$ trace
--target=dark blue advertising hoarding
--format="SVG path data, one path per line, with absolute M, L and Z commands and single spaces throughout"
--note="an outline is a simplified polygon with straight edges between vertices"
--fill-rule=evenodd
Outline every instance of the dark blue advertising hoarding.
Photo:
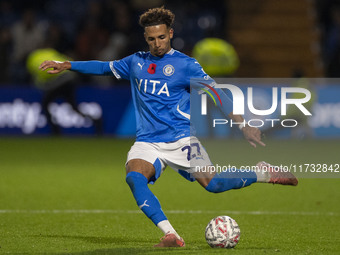
M 70 104 L 61 100 L 49 104 L 48 109 L 52 117 L 52 121 L 62 128 L 62 134 L 95 134 L 96 132 L 94 123 L 97 119 L 100 124 L 103 134 L 121 135 L 133 136 L 135 132 L 135 119 L 132 105 L 131 104 L 130 88 L 128 85 L 113 88 L 79 87 L 76 92 L 76 101 L 80 114 L 73 110 Z M 51 129 L 47 121 L 46 114 L 43 112 L 41 103 L 43 94 L 40 90 L 34 88 L 12 87 L 4 87 L 0 89 L 0 134 L 13 134 L 17 135 L 22 134 L 26 135 L 37 134 L 51 134 Z
M 128 84 L 124 86 L 105 88 L 90 86 L 78 87 L 76 94 L 76 100 L 80 114 L 74 111 L 69 103 L 60 100 L 49 104 L 48 108 L 53 122 L 61 127 L 62 134 L 71 135 L 92 135 L 97 133 L 97 128 L 94 122 L 98 121 L 102 134 L 113 135 L 120 137 L 134 137 L 136 128 L 135 115 L 131 98 L 130 87 Z M 0 87 L 0 135 L 46 135 L 51 133 L 51 129 L 49 125 L 45 114 L 42 109 L 42 91 L 32 87 L 12 86 Z M 340 86 L 329 85 L 327 86 L 315 86 L 314 93 L 317 95 L 313 103 L 312 112 L 312 116 L 308 117 L 308 127 L 312 132 L 313 137 L 327 138 L 340 137 Z M 227 125 L 216 127 L 218 128 L 209 131 L 208 118 L 196 128 L 199 136 L 211 136 L 232 135 L 232 129 Z M 272 96 L 272 87 L 268 86 L 262 87 L 258 87 L 254 86 L 254 100 L 257 97 L 261 98 L 261 102 L 268 102 L 269 105 L 263 105 L 264 109 L 270 107 Z M 280 130 L 274 133 L 277 136 L 286 136 L 291 134 L 292 129 Z M 223 117 L 216 108 L 211 116 L 216 116 L 218 119 Z M 277 118 L 279 114 L 276 110 L 270 117 Z M 260 129 L 264 130 L 268 128 L 268 122 Z M 251 118 L 246 112 L 245 118 Z M 241 87 L 244 92 L 247 88 Z

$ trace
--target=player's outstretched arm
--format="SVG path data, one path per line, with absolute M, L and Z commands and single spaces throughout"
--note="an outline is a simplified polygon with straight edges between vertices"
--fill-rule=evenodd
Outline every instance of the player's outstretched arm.
M 257 128 L 246 125 L 241 129 L 243 132 L 244 136 L 251 145 L 255 148 L 256 148 L 257 144 L 262 145 L 260 146 L 265 146 L 265 145 L 261 140 L 261 131 Z M 239 123 L 243 123 L 244 121 L 243 117 L 240 115 L 235 115 L 232 113 L 230 113 L 229 116 L 233 121 Z
M 105 62 L 93 60 L 91 61 L 67 61 L 63 62 L 53 61 L 45 61 L 40 65 L 40 69 L 42 70 L 53 69 L 47 71 L 48 73 L 53 74 L 59 73 L 65 70 L 69 70 L 74 71 L 85 74 L 96 75 L 112 75 L 112 72 L 110 66 L 110 62 Z
M 63 62 L 55 61 L 45 61 L 40 65 L 39 70 L 40 68 L 43 72 L 44 71 L 48 69 L 52 69 L 53 70 L 48 70 L 47 73 L 54 74 L 62 72 L 62 71 L 71 69 L 71 63 L 68 61 Z

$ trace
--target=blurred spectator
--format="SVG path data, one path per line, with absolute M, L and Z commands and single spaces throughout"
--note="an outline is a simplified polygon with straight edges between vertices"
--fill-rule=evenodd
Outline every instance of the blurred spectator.
M 191 52 L 195 44 L 200 40 L 207 37 L 217 37 L 227 39 L 225 31 L 227 15 L 226 10 L 226 1 L 222 0 L 216 0 L 213 2 L 202 0 L 191 1 L 171 0 L 167 0 L 165 3 L 167 8 L 172 9 L 177 18 L 176 18 L 174 26 L 174 31 L 176 35 L 172 43 L 173 47 L 191 56 Z
M 331 11 L 331 16 L 332 22 L 330 26 L 326 35 L 324 46 L 324 55 L 326 70 L 327 77 L 340 77 L 340 4 L 333 7 Z
M 87 59 L 115 60 L 139 50 L 148 50 L 141 32 L 142 28 L 137 25 L 140 13 L 146 9 L 163 5 L 173 10 L 178 18 L 174 25 L 176 36 L 172 43 L 174 48 L 182 51 L 190 55 L 193 47 L 196 42 L 206 37 L 218 37 L 226 39 L 225 27 L 226 13 L 226 5 L 224 0 L 215 0 L 213 4 L 203 0 L 190 0 L 186 1 L 174 0 L 88 0 L 60 0 L 56 1 L 46 0 L 27 1 L 23 0 L 0 0 L 0 58 L 1 74 L 0 83 L 8 82 L 20 84 L 28 82 L 29 76 L 25 67 L 25 61 L 28 54 L 35 49 L 40 48 L 45 37 L 53 38 L 54 44 L 53 48 L 78 60 Z M 93 78 L 83 80 L 93 82 Z M 116 81 L 111 79 L 111 83 Z
M 209 37 L 199 41 L 194 46 L 192 54 L 195 59 L 199 62 L 207 74 L 213 77 L 228 77 L 232 76 L 239 66 L 239 59 L 237 54 L 233 46 L 229 43 L 222 39 L 218 38 L 213 38 Z
M 90 2 L 89 5 L 92 10 L 86 18 L 87 22 L 92 22 L 92 24 L 85 23 L 84 29 L 87 32 L 78 34 L 78 39 L 76 42 L 76 59 L 97 59 L 103 61 L 109 61 L 119 59 L 129 54 L 135 47 L 136 43 L 138 40 L 136 37 L 137 33 L 134 33 L 132 11 L 126 2 L 122 1 L 105 1 L 102 6 L 97 2 Z M 89 79 L 100 85 L 109 85 L 119 82 L 110 77 L 100 76 L 93 76 Z M 81 52 L 89 52 L 90 48 L 92 51 L 91 55 L 85 56 Z M 91 34 L 91 25 L 97 28 L 92 30 L 97 35 L 92 35 Z M 94 40 L 94 36 L 97 38 Z
M 8 1 L 5 0 L 0 2 L 0 25 L 3 27 L 8 27 L 12 25 L 18 18 L 18 13 L 14 11 L 12 3 L 9 1 Z
M 48 123 L 50 126 L 52 134 L 57 135 L 61 135 L 61 129 L 55 122 L 52 118 L 51 112 L 49 108 L 50 103 L 51 103 L 58 98 L 62 98 L 66 100 L 71 106 L 73 110 L 78 112 L 77 107 L 75 100 L 74 86 L 75 84 L 76 74 L 71 72 L 66 72 L 63 74 L 55 74 L 51 75 L 46 73 L 39 70 L 39 65 L 45 60 L 55 59 L 59 61 L 63 61 L 70 60 L 62 54 L 51 48 L 42 48 L 32 51 L 28 56 L 26 65 L 36 87 L 43 91 L 42 108 L 43 112 L 46 116 Z
M 140 11 L 146 11 L 144 10 L 148 9 L 161 6 L 164 5 L 165 0 L 130 0 L 132 7 L 139 10 Z
M 35 11 L 32 9 L 27 9 L 23 12 L 21 20 L 14 24 L 11 30 L 11 34 L 13 43 L 13 49 L 11 58 L 10 75 L 12 80 L 18 82 L 26 82 L 28 75 L 25 68 L 25 62 L 28 54 L 32 51 L 42 46 L 44 38 L 46 27 L 42 22 L 38 22 Z
M 88 4 L 88 0 L 61 0 L 55 1 L 49 0 L 45 0 L 43 5 L 43 9 L 42 11 L 46 16 L 51 23 L 57 24 L 61 27 L 63 32 L 67 38 L 67 40 L 73 43 L 75 38 L 78 27 L 77 27 L 79 22 L 85 15 L 89 7 Z
M 102 119 L 95 119 L 82 113 L 78 108 L 76 98 L 77 73 L 71 72 L 66 72 L 59 74 L 49 74 L 46 72 L 39 71 L 39 66 L 43 61 L 48 60 L 66 61 L 71 59 L 52 48 L 47 47 L 32 51 L 27 58 L 27 68 L 31 75 L 35 85 L 41 90 L 43 91 L 42 108 L 43 113 L 45 114 L 53 135 L 61 135 L 61 129 L 57 122 L 52 117 L 53 108 L 51 107 L 51 103 L 61 99 L 65 100 L 73 111 L 84 117 L 90 123 L 94 125 L 96 134 L 101 135 L 102 133 Z
M 60 52 L 65 53 L 70 53 L 67 55 L 71 55 L 71 43 L 62 28 L 58 23 L 50 22 L 46 34 L 45 45 L 48 45 L 53 48 Z
M 102 1 L 89 1 L 87 7 L 87 12 L 83 16 L 78 22 L 78 26 L 77 28 L 74 47 L 75 51 L 75 57 L 77 60 L 81 60 L 96 59 L 98 52 L 104 48 L 107 44 L 109 39 L 110 32 L 108 26 L 111 24 L 106 24 L 105 19 L 104 5 Z
M 96 20 L 87 20 L 82 26 L 79 31 L 76 37 L 74 46 L 75 52 L 75 56 L 77 60 L 95 59 L 98 52 L 100 50 L 106 45 L 108 41 L 109 35 L 108 31 L 99 26 Z
M 105 46 L 97 50 L 96 58 L 105 61 L 107 61 L 121 58 L 127 55 L 130 47 L 133 41 L 133 34 L 132 18 L 131 11 L 126 3 L 122 1 L 107 1 L 105 7 L 105 11 L 103 12 L 105 27 L 110 34 Z
M 322 57 L 324 62 L 325 70 L 326 77 L 340 77 L 340 0 L 316 0 L 316 10 L 318 14 L 318 20 L 320 28 L 321 33 L 321 37 Z
M 8 69 L 9 55 L 11 44 L 10 37 L 10 33 L 8 29 L 4 27 L 0 27 L 0 84 L 9 82 Z

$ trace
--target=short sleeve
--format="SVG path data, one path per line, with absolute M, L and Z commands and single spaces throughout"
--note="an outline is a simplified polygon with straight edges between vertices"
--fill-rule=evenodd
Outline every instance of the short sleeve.
M 193 58 L 189 58 L 188 63 L 188 73 L 190 74 L 190 78 L 203 78 L 204 80 L 208 80 L 213 81 L 211 77 L 204 71 L 202 67 L 197 60 Z
M 218 104 L 218 106 L 227 117 L 232 111 L 233 107 L 232 101 L 223 90 L 219 88 L 215 88 L 216 82 L 207 74 L 205 72 L 199 63 L 194 58 L 190 58 L 188 65 L 190 76 L 190 86 L 197 90 L 199 94 L 207 93 L 211 90 L 213 94 L 209 94 L 213 97 L 216 96 L 220 103 L 222 104 Z
M 119 60 L 111 61 L 110 64 L 110 69 L 117 79 L 125 79 L 129 80 L 130 78 L 130 69 L 132 60 L 134 56 L 135 55 L 131 55 Z
M 201 84 L 204 83 L 211 85 L 214 85 L 216 82 L 206 73 L 205 72 L 201 65 L 199 64 L 197 60 L 193 58 L 189 58 L 188 60 L 187 69 L 188 67 L 188 71 L 187 73 L 189 74 L 188 78 L 190 79 L 189 83 L 193 88 L 198 89 L 204 88 L 205 87 Z

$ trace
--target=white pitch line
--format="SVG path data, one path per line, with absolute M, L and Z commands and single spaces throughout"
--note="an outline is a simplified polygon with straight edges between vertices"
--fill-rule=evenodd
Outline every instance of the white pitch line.
M 221 210 L 169 210 L 164 213 L 171 214 L 206 214 L 241 215 L 286 215 L 309 216 L 340 216 L 340 213 L 336 212 L 317 212 L 295 211 L 231 211 L 225 210 L 227 211 Z M 140 210 L 107 210 L 95 209 L 91 210 L 83 209 L 76 209 L 70 210 L 72 209 L 60 210 L 25 210 L 17 209 L 19 210 L 7 209 L 0 209 L 0 214 L 137 214 L 143 212 Z

